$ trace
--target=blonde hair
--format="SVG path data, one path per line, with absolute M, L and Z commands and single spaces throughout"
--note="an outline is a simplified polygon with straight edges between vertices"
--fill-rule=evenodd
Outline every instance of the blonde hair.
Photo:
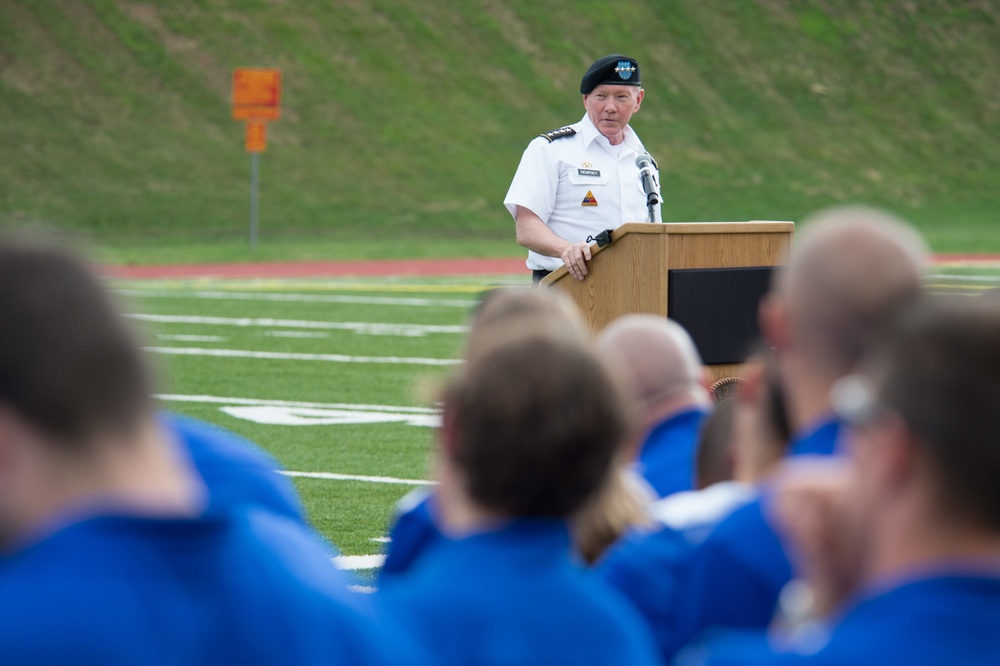
M 651 529 L 654 524 L 651 513 L 651 507 L 656 498 L 651 488 L 630 466 L 624 456 L 619 454 L 612 463 L 612 469 L 603 485 L 588 500 L 572 519 L 571 527 L 576 548 L 587 564 L 595 564 L 609 547 L 619 540 L 631 528 Z

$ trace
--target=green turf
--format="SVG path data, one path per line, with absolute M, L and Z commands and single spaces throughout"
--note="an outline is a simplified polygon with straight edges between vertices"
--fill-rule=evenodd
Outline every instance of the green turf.
M 289 325 L 249 326 L 137 321 L 148 346 L 297 353 L 456 359 L 462 343 L 467 315 L 478 295 L 496 281 L 490 278 L 450 280 L 239 281 L 113 282 L 126 295 L 128 312 L 146 315 L 289 320 Z M 450 366 L 434 367 L 417 365 L 181 356 L 152 354 L 161 375 L 161 394 L 316 403 L 431 408 L 434 394 L 426 389 L 445 377 Z M 275 455 L 287 470 L 426 480 L 434 441 L 432 428 L 398 423 L 289 426 L 258 424 L 221 411 L 226 404 L 164 400 L 166 408 L 221 425 L 256 442 Z M 370 540 L 383 535 L 394 503 L 414 486 L 295 478 L 312 523 L 347 555 L 377 554 L 383 546 Z M 452 305 L 428 307 L 345 303 L 205 299 L 195 297 L 206 291 L 243 295 L 299 294 L 306 297 L 415 298 Z M 298 322 L 354 322 L 457 326 L 457 332 L 420 335 L 371 335 L 350 331 L 295 327 Z M 319 332 L 325 337 L 307 338 L 273 337 L 272 332 Z M 173 336 L 212 336 L 222 339 L 184 340 Z
M 239 260 L 250 258 L 338 258 L 512 253 L 510 219 L 500 204 L 522 150 L 532 136 L 583 116 L 577 88 L 581 74 L 598 55 L 623 50 L 639 59 L 648 96 L 633 124 L 662 167 L 666 220 L 802 219 L 811 210 L 840 201 L 866 201 L 890 207 L 915 220 L 938 251 L 1000 251 L 997 217 L 1000 194 L 1000 140 L 996 119 L 1000 101 L 1000 12 L 994 2 L 862 0 L 834 3 L 734 2 L 730 0 L 512 1 L 494 2 L 391 0 L 360 2 L 205 0 L 172 3 L 111 0 L 36 0 L 0 4 L 0 227 L 40 223 L 79 230 L 112 247 L 122 261 Z M 230 72 L 237 66 L 281 67 L 285 78 L 283 117 L 270 128 L 269 148 L 261 159 L 261 243 L 256 255 L 246 249 L 249 159 L 243 151 L 241 126 L 229 117 Z M 452 245 L 469 237 L 473 247 Z

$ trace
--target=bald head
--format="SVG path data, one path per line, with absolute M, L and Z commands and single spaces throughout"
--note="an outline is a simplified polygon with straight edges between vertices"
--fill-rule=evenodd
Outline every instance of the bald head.
M 464 355 L 466 360 L 472 360 L 495 344 L 512 336 L 527 333 L 547 334 L 583 343 L 589 341 L 589 333 L 584 320 L 574 302 L 562 292 L 554 290 L 520 287 L 494 289 L 484 295 L 473 313 Z
M 849 206 L 822 211 L 804 222 L 805 229 L 798 237 L 788 266 L 778 274 L 774 292 L 786 305 L 792 343 L 806 357 L 832 375 L 848 373 L 891 324 L 900 310 L 920 295 L 927 249 L 921 237 L 900 218 L 869 207 Z
M 694 404 L 708 404 L 707 394 L 701 383 L 703 371 L 700 357 L 688 333 L 678 324 L 667 319 L 651 315 L 627 315 L 616 320 L 599 334 L 596 343 L 601 354 L 621 370 L 642 410 L 648 412 L 665 403 L 676 403 L 680 406 Z

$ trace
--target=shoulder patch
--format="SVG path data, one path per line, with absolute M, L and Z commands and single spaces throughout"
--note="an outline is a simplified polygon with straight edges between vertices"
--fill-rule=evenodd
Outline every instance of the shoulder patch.
M 571 127 L 564 127 L 541 134 L 539 136 L 546 138 L 550 143 L 554 140 L 571 136 L 576 135 L 576 130 Z

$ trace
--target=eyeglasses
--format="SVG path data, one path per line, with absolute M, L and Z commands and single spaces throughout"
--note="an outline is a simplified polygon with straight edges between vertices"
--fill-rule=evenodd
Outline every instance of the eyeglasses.
M 831 389 L 830 395 L 831 405 L 835 416 L 842 423 L 848 426 L 857 428 L 870 424 L 885 412 L 885 408 L 876 398 L 874 389 L 867 377 L 857 374 L 846 376 L 837 381 Z

